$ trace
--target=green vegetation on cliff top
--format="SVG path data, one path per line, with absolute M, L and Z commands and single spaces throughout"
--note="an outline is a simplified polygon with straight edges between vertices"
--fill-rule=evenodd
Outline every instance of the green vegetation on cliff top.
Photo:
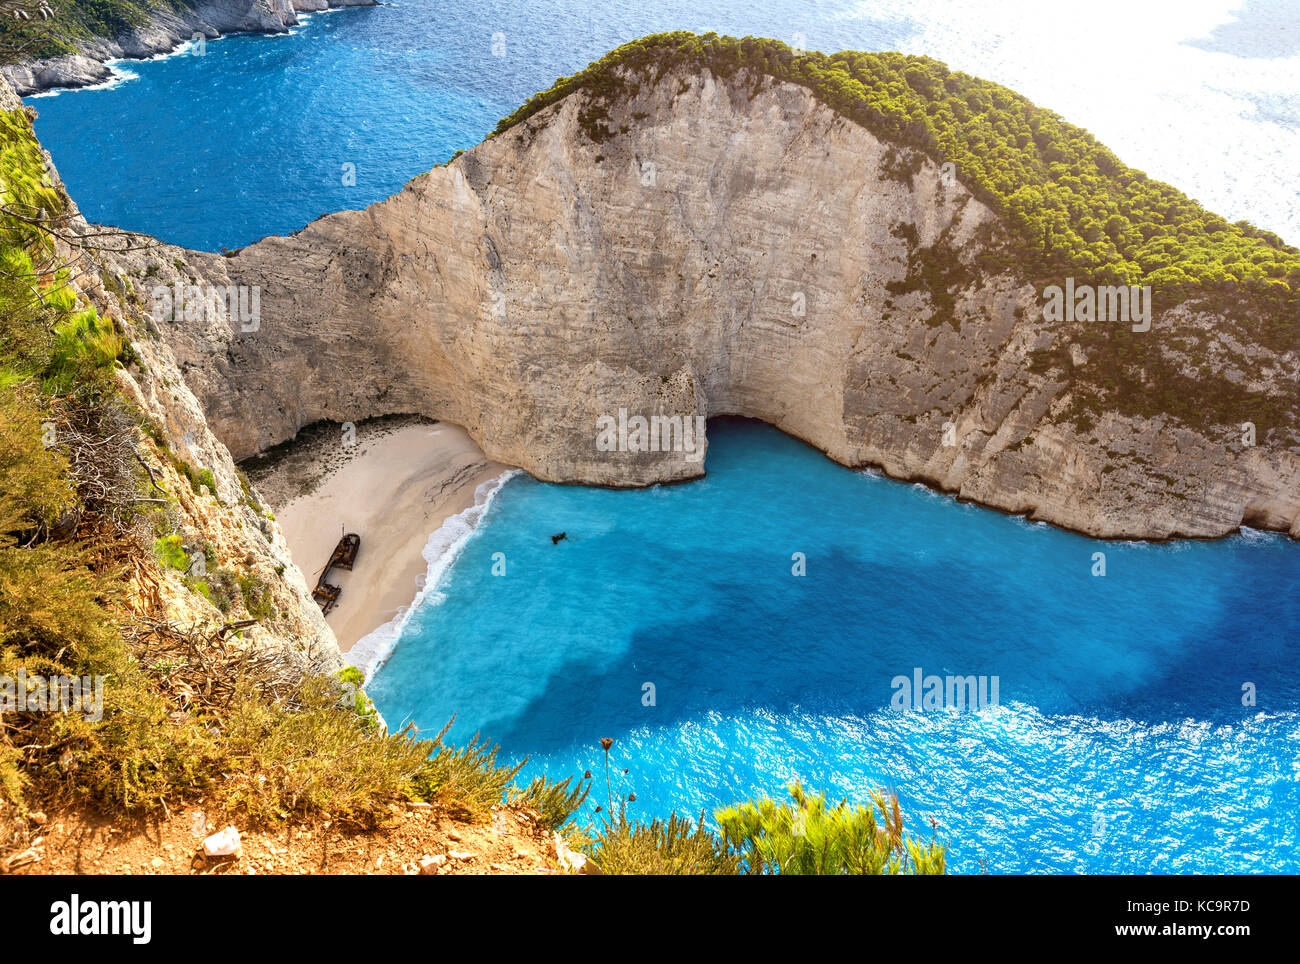
M 8 0 L 0 5 L 0 65 L 26 59 L 52 57 L 75 52 L 77 41 L 98 38 L 114 38 L 131 28 L 143 25 L 156 10 L 186 10 L 191 5 L 185 0 L 45 0 L 44 7 L 52 14 L 48 18 L 41 15 L 39 0 L 18 3 Z M 15 7 L 26 10 L 29 19 L 16 18 L 10 11 Z
M 1096 284 L 1144 284 L 1176 300 L 1199 293 L 1232 293 L 1293 317 L 1300 306 L 1300 250 L 1244 221 L 1229 223 L 1172 187 L 1126 166 L 1093 136 L 1005 87 L 958 72 L 930 58 L 892 53 L 797 53 L 780 41 L 675 32 L 650 36 L 621 46 L 573 76 L 560 78 L 497 125 L 495 137 L 579 89 L 592 95 L 579 118 L 590 139 L 602 142 L 628 129 L 612 130 L 610 109 L 634 95 L 644 82 L 656 83 L 672 70 L 709 71 L 722 78 L 748 71 L 756 81 L 764 75 L 803 86 L 830 107 L 883 139 L 920 150 L 938 163 L 952 162 L 956 178 L 1003 218 L 1019 236 L 1018 262 L 1039 278 L 1079 275 Z

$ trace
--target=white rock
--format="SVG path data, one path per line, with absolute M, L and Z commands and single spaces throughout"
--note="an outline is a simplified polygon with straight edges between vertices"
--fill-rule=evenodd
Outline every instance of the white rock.
M 752 88 L 693 69 L 678 69 L 638 89 L 633 103 L 647 117 L 594 149 L 581 127 L 591 96 L 581 92 L 414 181 L 386 202 L 322 217 L 290 237 L 268 237 L 231 256 L 187 251 L 185 283 L 260 290 L 260 312 L 270 322 L 248 339 L 221 319 L 157 326 L 220 438 L 239 459 L 294 436 L 303 424 L 337 415 L 340 397 L 355 401 L 357 417 L 405 410 L 465 426 L 489 459 L 512 464 L 545 481 L 625 486 L 703 477 L 707 437 L 682 438 L 694 418 L 725 412 L 761 419 L 849 466 L 880 465 L 894 478 L 921 480 L 969 500 L 1106 538 L 1220 537 L 1247 523 L 1300 532 L 1300 456 L 1282 440 L 1297 422 L 1275 426 L 1276 441 L 1242 450 L 1220 426 L 1201 429 L 1148 416 L 1141 403 L 1109 401 L 1098 433 L 1075 424 L 1071 377 L 1034 371 L 1032 352 L 1061 344 L 1072 330 L 1044 320 L 1037 279 L 1017 265 L 977 272 L 952 293 L 919 279 L 917 256 L 971 266 L 1009 224 L 915 149 L 875 136 L 788 81 Z M 1228 345 L 1237 322 L 1209 311 L 1161 305 L 1158 329 L 1208 345 L 1217 373 L 1250 372 L 1253 390 L 1282 399 L 1297 396 L 1294 361 L 1260 344 Z M 595 446 L 599 424 L 625 409 L 630 416 L 682 416 L 672 444 L 626 459 Z M 151 261 L 159 285 L 177 278 L 170 252 Z M 653 186 L 632 175 L 650 157 L 659 174 Z M 899 150 L 915 170 L 900 180 L 896 168 Z
M 203 849 L 205 856 L 212 857 L 237 855 L 241 849 L 241 840 L 239 832 L 235 826 L 230 825 L 223 830 L 209 836 L 203 841 Z
M 600 874 L 599 868 L 584 855 L 571 849 L 559 834 L 555 833 L 552 841 L 556 859 L 562 869 L 568 873 L 581 874 Z
M 439 868 L 445 865 L 447 861 L 447 855 L 438 855 L 434 856 L 424 855 L 419 862 L 420 873 L 426 875 L 433 874 L 437 872 Z

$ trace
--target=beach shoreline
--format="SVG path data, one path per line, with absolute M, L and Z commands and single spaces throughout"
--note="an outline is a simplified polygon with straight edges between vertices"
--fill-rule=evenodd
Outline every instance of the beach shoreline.
M 342 590 L 335 608 L 326 618 L 345 657 L 359 640 L 397 618 L 415 600 L 429 568 L 423 552 L 431 536 L 451 518 L 474 506 L 477 488 L 511 470 L 511 466 L 488 460 L 466 432 L 457 426 L 415 418 L 366 421 L 354 426 L 355 437 L 346 434 L 347 426 L 320 428 L 292 444 L 268 464 L 247 466 L 252 481 L 275 514 L 294 559 L 310 585 L 315 585 L 330 554 L 344 532 L 358 533 L 361 543 L 353 571 L 333 569 L 328 581 Z

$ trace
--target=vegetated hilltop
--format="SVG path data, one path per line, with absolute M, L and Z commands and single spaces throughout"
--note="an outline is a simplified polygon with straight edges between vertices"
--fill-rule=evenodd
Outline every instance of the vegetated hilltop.
M 601 452 L 593 442 L 602 416 L 742 414 L 765 420 L 851 466 L 873 465 L 984 504 L 1103 537 L 1220 536 L 1245 524 L 1300 534 L 1300 361 L 1295 320 L 1300 254 L 1272 234 L 1216 217 L 1177 191 L 1127 168 L 1089 135 L 1012 92 L 924 59 L 893 54 L 796 54 L 777 42 L 675 33 L 629 43 L 504 119 L 493 136 L 362 212 L 341 212 L 223 257 L 171 249 L 153 270 L 161 284 L 175 284 L 174 259 L 196 278 L 260 289 L 265 322 L 256 334 L 235 332 L 218 320 L 159 329 L 184 363 L 217 433 L 241 459 L 289 437 L 308 422 L 412 411 L 465 426 L 489 456 L 549 480 L 634 486 L 699 476 L 705 465 L 676 451 Z M 1045 288 L 1150 286 L 1149 323 L 1046 319 Z M 145 256 L 124 258 L 122 271 L 149 271 Z
M 1300 309 L 1300 250 L 1242 220 L 1231 225 L 1175 189 L 1126 166 L 1092 135 L 1006 87 L 956 71 L 931 58 L 888 52 L 797 53 L 781 41 L 676 32 L 651 36 L 623 45 L 572 77 L 564 77 L 500 121 L 492 136 L 500 135 L 578 90 L 590 95 L 579 120 L 584 134 L 597 144 L 629 131 L 627 122 L 612 127 L 609 111 L 674 70 L 708 71 L 718 78 L 767 77 L 804 86 L 820 101 L 884 139 L 917 149 L 937 163 L 952 162 L 956 179 L 1014 228 L 1018 236 L 1017 261 L 1047 279 L 1075 271 L 1103 284 L 1148 284 L 1169 295 L 1220 291 Z
M 115 37 L 146 25 L 159 11 L 187 11 L 198 5 L 185 0 L 2 0 L 0 10 L 4 15 L 0 23 L 0 48 L 4 51 L 6 63 L 19 59 L 47 58 L 77 52 L 79 43 Z
M 986 271 L 1015 266 L 1042 287 L 1072 276 L 1094 285 L 1150 285 L 1155 304 L 1221 312 L 1238 335 L 1280 354 L 1300 351 L 1300 249 L 1245 221 L 1229 223 L 1174 188 L 1123 164 L 1113 152 L 1087 132 L 1003 86 L 956 71 L 931 58 L 888 52 L 797 53 L 780 41 L 678 32 L 651 36 L 619 48 L 572 77 L 561 78 L 497 124 L 495 137 L 577 90 L 593 95 L 580 119 L 585 135 L 599 143 L 627 130 L 609 127 L 609 108 L 675 68 L 707 69 L 721 78 L 748 71 L 805 86 L 819 100 L 883 139 L 911 146 L 947 170 L 1013 230 L 1009 244 L 979 261 Z M 1256 417 L 1277 422 L 1294 413 L 1295 398 L 1271 397 L 1210 378 L 1200 386 L 1182 357 L 1167 357 L 1142 340 L 1109 337 L 1104 329 L 1080 332 L 1079 343 L 1098 356 L 1088 373 L 1076 373 L 1075 382 L 1086 391 L 1075 403 L 1096 413 L 1107 391 L 1154 414 L 1194 416 L 1207 410 L 1226 419 Z M 1036 353 L 1032 363 L 1041 368 L 1065 360 L 1059 346 Z M 952 286 L 941 265 L 928 264 L 931 287 Z M 1153 365 L 1160 375 L 1140 385 L 1134 374 Z

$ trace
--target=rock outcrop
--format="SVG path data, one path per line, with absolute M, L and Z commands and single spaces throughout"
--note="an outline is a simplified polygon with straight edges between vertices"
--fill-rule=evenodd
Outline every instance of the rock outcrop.
M 160 6 L 144 24 L 110 38 L 95 38 L 77 41 L 77 52 L 3 66 L 0 73 L 22 97 L 47 89 L 85 87 L 105 82 L 113 77 L 108 61 L 120 59 L 144 59 L 168 53 L 199 36 L 210 40 L 225 34 L 245 32 L 279 33 L 299 24 L 297 12 L 310 12 L 348 6 L 374 6 L 379 0 L 200 0 L 191 6 Z
M 1040 288 L 1011 268 L 984 270 L 989 252 L 1007 251 L 1007 230 L 994 213 L 928 158 L 850 123 L 799 86 L 749 76 L 721 82 L 707 72 L 668 72 L 610 110 L 611 138 L 595 142 L 584 134 L 582 90 L 414 181 L 382 204 L 323 217 L 292 236 L 267 238 L 229 257 L 167 249 L 148 268 L 151 286 L 240 286 L 260 294 L 260 319 L 251 326 L 200 311 L 188 321 L 156 323 L 217 435 L 239 459 L 288 438 L 305 424 L 409 411 L 464 425 L 489 456 L 553 481 L 639 486 L 699 476 L 707 464 L 679 451 L 608 451 L 598 441 L 601 417 L 747 415 L 769 422 L 849 466 L 879 466 L 896 478 L 921 481 L 977 502 L 1101 537 L 1217 537 L 1246 524 L 1300 534 L 1299 354 L 1240 344 L 1226 320 L 1182 305 L 1157 307 L 1148 337 L 1174 358 L 1191 335 L 1208 345 L 1215 371 L 1247 379 L 1290 413 L 1246 445 L 1237 423 L 1194 427 L 1169 415 L 1118 407 L 1080 419 L 1074 411 L 1070 371 L 1091 364 L 1066 323 L 1044 321 Z M 1036 363 L 1052 347 L 1065 349 L 1065 369 Z M 121 269 L 139 276 L 147 269 L 139 260 Z
M 149 333 L 145 304 L 129 280 L 116 275 L 85 250 L 73 250 L 60 241 L 59 251 L 66 262 L 75 266 L 70 284 L 79 305 L 91 305 L 131 340 L 130 362 L 115 369 L 117 387 L 145 428 L 134 441 L 136 454 L 149 477 L 148 496 L 166 495 L 166 518 L 192 560 L 202 557 L 207 571 L 202 576 L 154 566 L 132 566 L 122 597 L 124 607 L 138 616 L 162 620 L 184 628 L 211 628 L 237 621 L 243 643 L 264 650 L 278 650 L 299 670 L 335 671 L 342 663 L 335 636 L 323 618 L 275 520 L 238 471 L 226 446 L 212 434 L 199 401 L 189 389 L 169 346 Z M 216 585 L 219 578 L 240 579 L 232 594 L 238 596 L 245 587 L 250 594 L 222 609 L 196 589 L 199 583 Z M 70 201 L 60 230 L 71 237 L 89 230 L 74 203 Z M 13 90 L 0 78 L 0 111 L 24 109 Z M 64 189 L 48 151 L 43 154 L 49 183 Z M 197 485 L 191 477 L 196 473 L 210 472 L 210 484 Z M 146 529 L 139 536 L 145 550 L 155 532 Z M 258 609 L 255 624 L 248 609 L 250 603 Z

